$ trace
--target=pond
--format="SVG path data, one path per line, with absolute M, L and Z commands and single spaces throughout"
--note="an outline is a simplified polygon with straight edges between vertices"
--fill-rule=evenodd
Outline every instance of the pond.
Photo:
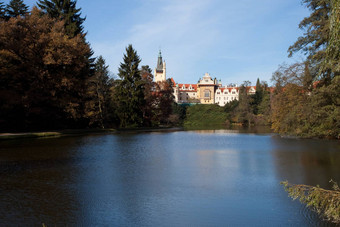
M 107 134 L 41 139 L 0 141 L 0 226 L 42 226 L 42 222 L 49 226 L 241 226 L 327 226 L 331 224 L 324 221 L 297 201 L 292 201 L 279 183 L 287 179 L 291 183 L 315 185 L 330 188 L 329 179 L 340 182 L 340 145 L 339 141 L 284 139 L 274 134 L 249 131 L 223 130 L 208 130 Z

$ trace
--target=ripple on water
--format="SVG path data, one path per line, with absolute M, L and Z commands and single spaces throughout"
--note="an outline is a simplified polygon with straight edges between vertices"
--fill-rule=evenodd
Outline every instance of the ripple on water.
M 319 216 L 315 211 L 303 204 L 302 203 L 299 209 L 299 213 L 306 219 L 309 226 L 336 226 L 335 224 L 328 222 L 324 220 L 320 217 Z

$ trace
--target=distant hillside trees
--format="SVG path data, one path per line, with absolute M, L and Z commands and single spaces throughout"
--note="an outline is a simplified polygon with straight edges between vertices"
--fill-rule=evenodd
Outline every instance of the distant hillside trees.
M 229 123 L 240 124 L 244 126 L 258 125 L 270 125 L 271 123 L 270 114 L 271 116 L 271 96 L 269 87 L 265 81 L 260 82 L 260 79 L 257 79 L 256 88 L 255 94 L 249 94 L 249 90 L 252 84 L 248 81 L 244 81 L 239 88 L 239 100 L 234 100 L 225 104 L 224 109 L 227 114 L 227 118 Z

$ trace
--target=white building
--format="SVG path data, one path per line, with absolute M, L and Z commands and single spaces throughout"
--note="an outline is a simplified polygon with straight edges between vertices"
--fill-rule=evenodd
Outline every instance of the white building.
M 215 103 L 219 105 L 219 106 L 223 106 L 228 103 L 234 100 L 238 100 L 239 98 L 239 88 L 237 87 L 219 87 L 215 92 Z

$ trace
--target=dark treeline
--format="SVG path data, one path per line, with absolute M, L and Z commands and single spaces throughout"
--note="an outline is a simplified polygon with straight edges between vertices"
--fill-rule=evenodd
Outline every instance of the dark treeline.
M 0 1 L 0 127 L 0 131 L 20 131 L 77 128 L 89 128 L 151 126 L 176 122 L 176 117 L 172 116 L 172 106 L 173 100 L 171 87 L 169 83 L 155 84 L 148 66 L 139 67 L 140 59 L 135 50 L 129 44 L 119 69 L 118 79 L 114 80 L 110 74 L 107 66 L 103 57 L 93 58 L 93 53 L 89 44 L 86 40 L 86 34 L 82 25 L 85 19 L 81 17 L 81 9 L 76 7 L 76 1 L 70 0 L 40 0 L 30 12 L 22 0 L 12 0 L 6 5 Z

